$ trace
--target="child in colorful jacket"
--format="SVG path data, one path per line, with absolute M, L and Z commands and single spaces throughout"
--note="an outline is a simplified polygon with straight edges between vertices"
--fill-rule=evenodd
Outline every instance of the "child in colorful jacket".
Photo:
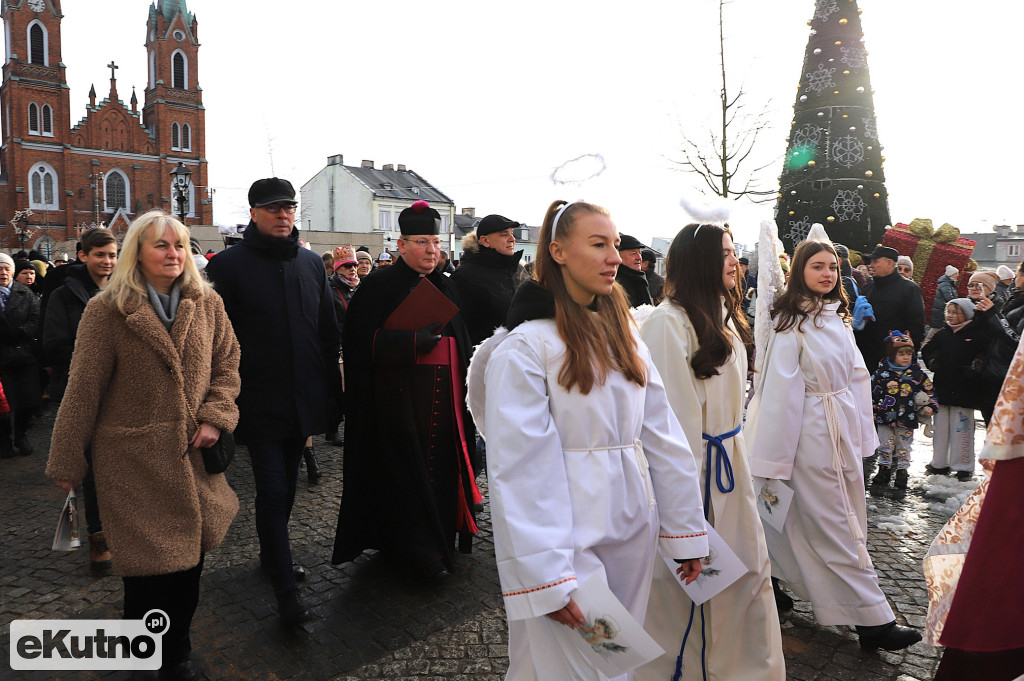
M 932 391 L 932 383 L 917 363 L 914 345 L 908 334 L 894 330 L 885 339 L 887 358 L 880 361 L 879 365 L 872 378 L 872 395 L 876 427 L 880 443 L 877 474 L 872 481 L 872 485 L 887 486 L 892 478 L 892 469 L 896 469 L 895 488 L 906 489 L 908 482 L 908 471 L 914 430 L 919 426 L 918 409 L 924 415 L 931 415 L 938 409 Z M 929 395 L 929 404 L 922 409 L 915 405 L 914 398 L 920 391 Z

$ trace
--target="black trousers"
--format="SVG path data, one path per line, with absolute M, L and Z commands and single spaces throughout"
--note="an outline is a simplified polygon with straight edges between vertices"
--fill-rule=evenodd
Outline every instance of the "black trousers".
M 199 562 L 195 567 L 175 573 L 137 577 L 123 577 L 124 589 L 124 619 L 142 619 L 149 610 L 158 609 L 165 612 L 169 619 L 169 629 L 163 635 L 163 657 L 162 666 L 166 668 L 186 659 L 191 649 L 189 634 L 191 622 L 198 604 L 200 578 L 205 556 L 201 554 Z

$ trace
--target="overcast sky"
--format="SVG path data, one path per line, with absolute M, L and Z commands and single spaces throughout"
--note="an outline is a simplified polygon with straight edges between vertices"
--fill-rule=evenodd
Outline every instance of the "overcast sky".
M 583 198 L 607 206 L 620 230 L 640 237 L 671 236 L 689 220 L 677 201 L 700 188 L 699 178 L 674 170 L 683 131 L 701 137 L 718 113 L 717 0 L 612 3 L 566 0 L 502 3 L 461 0 L 369 2 L 306 0 L 296 2 L 187 0 L 199 23 L 199 79 L 206 108 L 207 154 L 218 225 L 247 221 L 245 191 L 254 179 L 273 174 L 290 179 L 298 187 L 320 171 L 329 155 L 342 154 L 347 165 L 403 163 L 453 198 L 456 204 L 538 225 L 550 200 Z M 1024 223 L 1021 118 L 1021 54 L 1018 38 L 1024 7 L 1004 0 L 959 1 L 860 0 L 893 222 L 925 217 L 969 231 L 988 230 L 996 223 Z M 750 109 L 769 105 L 773 127 L 759 145 L 759 161 L 775 163 L 763 178 L 766 185 L 776 186 L 814 5 L 813 0 L 733 0 L 726 7 L 727 63 L 733 88 L 744 84 Z M 117 61 L 119 95 L 127 103 L 134 83 L 141 102 L 146 81 L 145 29 L 149 0 L 64 1 L 62 34 L 73 122 L 84 115 L 90 83 L 102 99 L 109 89 L 107 62 Z M 582 154 L 601 154 L 607 169 L 579 185 L 554 185 L 549 176 L 558 165 Z M 773 204 L 740 204 L 731 219 L 741 241 L 756 239 L 758 220 L 771 218 Z

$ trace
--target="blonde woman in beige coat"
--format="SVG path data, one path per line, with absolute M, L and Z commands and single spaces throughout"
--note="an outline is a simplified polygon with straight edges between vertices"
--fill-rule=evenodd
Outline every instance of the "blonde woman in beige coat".
M 190 658 L 189 626 L 197 604 L 203 555 L 220 544 L 238 509 L 238 500 L 222 474 L 206 474 L 200 449 L 216 442 L 221 432 L 234 430 L 239 413 L 234 401 L 239 392 L 239 346 L 219 296 L 201 276 L 189 254 L 189 232 L 184 225 L 161 211 L 150 211 L 134 222 L 128 230 L 119 260 L 106 289 L 88 303 L 80 323 L 67 390 L 56 419 L 46 474 L 67 490 L 76 485 L 86 470 L 85 449 L 91 445 L 97 491 L 105 532 L 113 549 L 113 568 L 125 581 L 125 619 L 139 619 L 150 609 L 159 608 L 169 614 L 170 628 L 164 635 L 161 679 L 195 679 L 199 675 Z M 155 672 L 135 672 L 134 678 L 158 678 Z

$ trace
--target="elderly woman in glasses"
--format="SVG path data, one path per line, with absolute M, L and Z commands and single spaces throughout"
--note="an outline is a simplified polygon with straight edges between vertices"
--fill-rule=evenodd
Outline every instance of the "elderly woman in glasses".
M 1000 280 L 999 276 L 996 272 L 988 270 L 979 270 L 971 276 L 968 286 L 968 296 L 975 306 L 973 323 L 981 328 L 990 338 L 985 359 L 977 363 L 980 383 L 978 387 L 978 402 L 975 406 L 982 413 L 986 426 L 990 421 L 996 400 L 1016 348 L 1021 338 L 999 310 L 999 306 L 993 301 L 995 289 Z

